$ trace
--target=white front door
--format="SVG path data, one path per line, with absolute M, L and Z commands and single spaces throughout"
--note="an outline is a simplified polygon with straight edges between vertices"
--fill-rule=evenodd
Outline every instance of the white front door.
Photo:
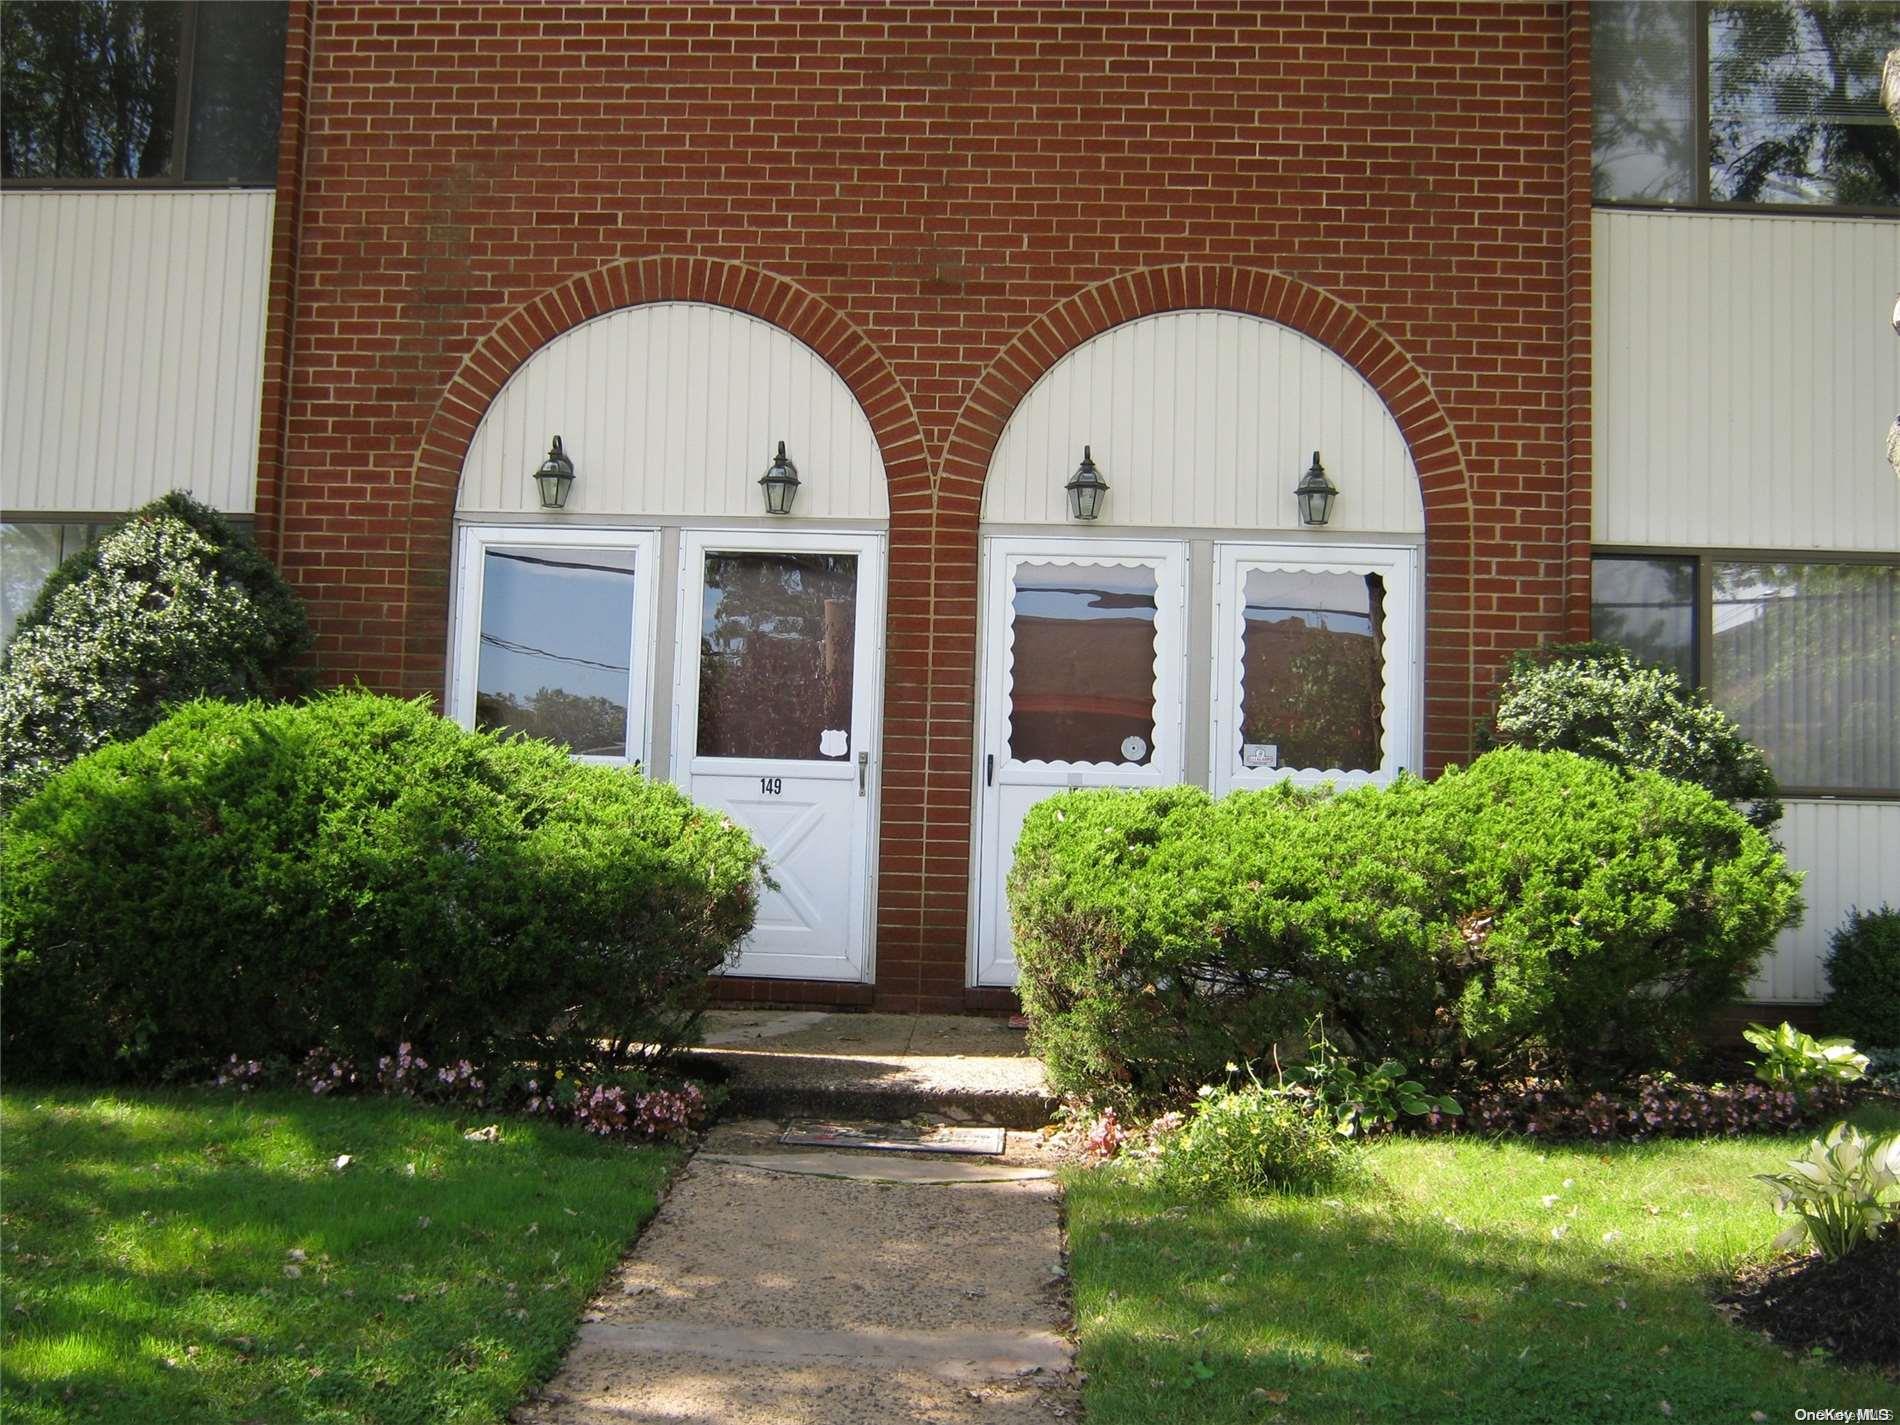
M 694 801 L 721 809 L 753 832 L 765 849 L 772 886 L 763 890 L 758 919 L 732 974 L 864 982 L 870 978 L 867 950 L 871 896 L 884 549 L 879 535 L 772 532 L 688 531 L 682 541 L 672 778 Z
M 977 985 L 1008 986 L 1017 978 L 1004 888 L 1022 821 L 1033 804 L 1068 787 L 1164 787 L 1182 780 L 1184 546 L 1173 541 L 995 537 L 985 545 L 985 613 L 986 640 L 978 753 L 979 801 L 973 968 Z

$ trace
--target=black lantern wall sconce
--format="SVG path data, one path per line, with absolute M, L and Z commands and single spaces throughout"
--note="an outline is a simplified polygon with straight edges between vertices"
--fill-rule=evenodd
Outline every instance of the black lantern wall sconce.
M 758 482 L 763 491 L 767 513 L 773 515 L 787 515 L 791 513 L 800 483 L 795 464 L 788 459 L 785 442 L 779 441 L 775 458 Z
M 1294 492 L 1301 522 L 1309 526 L 1319 527 L 1327 524 L 1338 489 L 1329 478 L 1320 460 L 1319 451 L 1314 451 L 1312 464 L 1299 481 Z
M 1076 520 L 1093 521 L 1099 516 L 1104 498 L 1110 487 L 1101 475 L 1092 459 L 1089 446 L 1085 445 L 1082 461 L 1065 487 L 1068 493 L 1071 511 Z
M 554 435 L 548 455 L 532 476 L 538 487 L 541 506 L 545 509 L 558 510 L 565 507 L 575 478 L 575 467 L 564 451 L 561 436 Z

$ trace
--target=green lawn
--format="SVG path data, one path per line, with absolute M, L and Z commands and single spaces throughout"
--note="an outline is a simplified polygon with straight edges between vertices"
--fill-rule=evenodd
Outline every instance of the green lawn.
M 1780 1226 L 1754 1173 L 1777 1168 L 1806 1142 L 1805 1136 L 1599 1148 L 1396 1138 L 1371 1149 L 1374 1183 L 1330 1199 L 1271 1198 L 1185 1208 L 1115 1171 L 1077 1171 L 1068 1182 L 1068 1230 L 1090 1425 L 1246 1422 L 1510 1422 L 1785 1422 L 1797 1407 L 1900 1407 L 1900 1385 L 1823 1360 L 1799 1360 L 1722 1321 L 1707 1291 L 1742 1259 L 1763 1257 Z M 1862 1110 L 1863 1126 L 1894 1127 L 1900 1117 Z
M 12 1091 L 0 1098 L 1 1234 L 0 1416 L 11 1422 L 401 1422 L 502 1421 L 523 1390 L 551 1373 L 591 1292 L 653 1210 L 676 1153 L 608 1144 L 577 1131 L 503 1118 L 498 1142 L 467 1142 L 462 1134 L 489 1121 L 382 1099 L 314 1099 L 305 1094 Z

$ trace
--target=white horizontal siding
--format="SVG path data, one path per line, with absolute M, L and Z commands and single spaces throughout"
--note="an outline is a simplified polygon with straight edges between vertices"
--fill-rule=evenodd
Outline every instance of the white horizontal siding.
M 1068 521 L 1065 487 L 1087 444 L 1110 489 L 1095 527 L 1196 527 L 1256 531 L 1300 530 L 1293 490 L 1316 450 L 1340 493 L 1328 531 L 1422 534 L 1423 510 L 1414 463 L 1396 423 L 1368 382 L 1328 348 L 1286 327 L 1231 312 L 1191 311 L 1148 316 L 1101 333 L 1065 356 L 1037 383 L 1012 415 L 998 444 L 985 487 L 983 518 L 992 523 L 1058 523 Z
M 1887 431 L 1900 405 L 1900 344 L 1889 323 L 1900 278 L 1900 222 L 1822 217 L 1597 211 L 1593 221 L 1594 537 L 1597 543 L 1856 550 L 1900 550 L 1900 485 L 1884 454 Z
M 9 192 L 0 199 L 0 506 L 16 511 L 114 511 L 134 508 L 172 489 L 186 489 L 220 510 L 244 513 L 254 510 L 273 193 L 247 192 Z
M 1823 967 L 1831 936 L 1853 908 L 1871 909 L 1885 903 L 1900 907 L 1900 802 L 1858 802 L 1819 800 L 1790 801 L 1777 831 L 1791 866 L 1806 873 L 1802 892 L 1807 908 L 1802 925 L 1782 933 L 1749 989 L 1749 998 L 1764 1001 L 1820 1001 L 1828 992 Z
M 884 466 L 870 423 L 846 384 L 815 352 L 781 329 L 741 313 L 704 304 L 664 302 L 611 312 L 562 334 L 535 353 L 507 383 L 482 419 L 464 467 L 457 507 L 471 513 L 536 513 L 540 505 L 532 477 L 557 433 L 577 469 L 567 513 L 619 517 L 762 516 L 760 478 L 782 440 L 801 478 L 794 518 L 887 518 Z

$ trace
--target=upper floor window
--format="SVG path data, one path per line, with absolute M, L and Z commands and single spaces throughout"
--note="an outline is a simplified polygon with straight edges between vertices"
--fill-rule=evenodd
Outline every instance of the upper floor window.
M 269 186 L 275 181 L 287 15 L 286 4 L 213 0 L 10 0 L 0 10 L 0 177 L 12 181 L 238 185 Z
M 1879 210 L 1900 207 L 1900 127 L 1881 103 L 1881 73 L 1888 53 L 1900 49 L 1900 2 L 1883 0 L 1597 0 L 1592 4 L 1594 120 L 1593 189 L 1598 200 L 1685 205 L 1800 205 Z

